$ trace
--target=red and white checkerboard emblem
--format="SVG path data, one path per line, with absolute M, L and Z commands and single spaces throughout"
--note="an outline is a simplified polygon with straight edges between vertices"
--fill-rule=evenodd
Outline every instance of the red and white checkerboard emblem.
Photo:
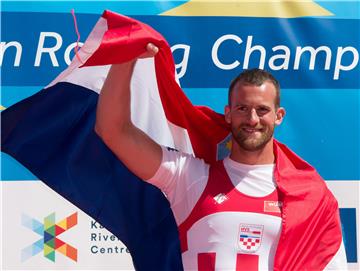
M 239 234 L 239 238 L 238 243 L 240 251 L 244 253 L 253 253 L 257 251 L 260 248 L 261 244 L 262 237 L 264 225 L 242 224 L 240 224 Z

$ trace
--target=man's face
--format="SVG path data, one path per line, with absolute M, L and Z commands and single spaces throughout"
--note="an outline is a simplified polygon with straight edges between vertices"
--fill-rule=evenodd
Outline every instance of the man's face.
M 276 108 L 275 104 L 276 92 L 275 86 L 271 82 L 267 81 L 260 86 L 237 83 L 234 88 L 230 99 L 232 104 L 225 107 L 225 120 L 230 124 L 233 138 L 233 144 L 238 144 L 240 148 L 249 151 L 255 151 L 260 150 L 265 147 L 268 142 L 273 139 L 273 135 L 275 126 L 280 124 L 285 113 L 284 108 Z

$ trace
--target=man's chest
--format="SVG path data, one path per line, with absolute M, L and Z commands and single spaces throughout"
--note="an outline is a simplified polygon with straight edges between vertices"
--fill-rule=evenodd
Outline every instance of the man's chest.
M 187 233 L 187 251 L 183 252 L 184 267 L 188 270 L 194 269 L 203 270 L 265 270 L 272 269 L 276 249 L 281 230 L 281 217 L 247 212 L 218 212 L 204 217 L 194 223 Z

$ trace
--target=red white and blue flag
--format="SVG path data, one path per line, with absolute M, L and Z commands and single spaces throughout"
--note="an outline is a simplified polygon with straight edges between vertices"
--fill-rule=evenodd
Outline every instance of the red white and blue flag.
M 41 91 L 1 112 L 2 124 L 2 151 L 10 154 L 50 187 L 94 218 L 124 242 L 130 251 L 136 270 L 181 270 L 182 266 L 177 227 L 168 203 L 161 191 L 137 178 L 118 160 L 95 133 L 94 128 L 97 99 L 111 64 L 125 62 L 142 54 L 145 50 L 147 43 L 152 42 L 161 49 L 154 59 L 138 60 L 131 83 L 132 93 L 132 119 L 135 124 L 160 144 L 191 153 L 211 163 L 217 159 L 218 146 L 230 133 L 223 116 L 206 107 L 194 107 L 180 89 L 175 76 L 174 64 L 169 46 L 163 37 L 147 25 L 127 17 L 106 11 L 98 21 L 76 58 L 57 78 Z M 336 201 L 314 169 L 281 144 L 276 142 L 274 151 L 276 156 L 275 176 L 283 203 L 283 228 L 276 255 L 274 270 L 319 270 L 325 268 L 337 254 L 341 243 L 341 230 Z

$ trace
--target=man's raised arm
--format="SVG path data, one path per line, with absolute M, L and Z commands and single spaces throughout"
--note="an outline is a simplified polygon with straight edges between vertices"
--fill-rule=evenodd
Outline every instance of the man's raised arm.
M 146 180 L 153 177 L 160 165 L 162 158 L 162 151 L 160 146 L 142 131 L 133 125 L 131 119 L 130 96 L 130 83 L 136 59 L 125 63 L 112 65 L 100 94 L 97 107 L 95 130 L 104 142 L 123 163 L 136 175 L 140 178 Z M 154 56 L 159 49 L 152 44 L 148 44 L 146 53 L 141 56 L 142 58 Z

